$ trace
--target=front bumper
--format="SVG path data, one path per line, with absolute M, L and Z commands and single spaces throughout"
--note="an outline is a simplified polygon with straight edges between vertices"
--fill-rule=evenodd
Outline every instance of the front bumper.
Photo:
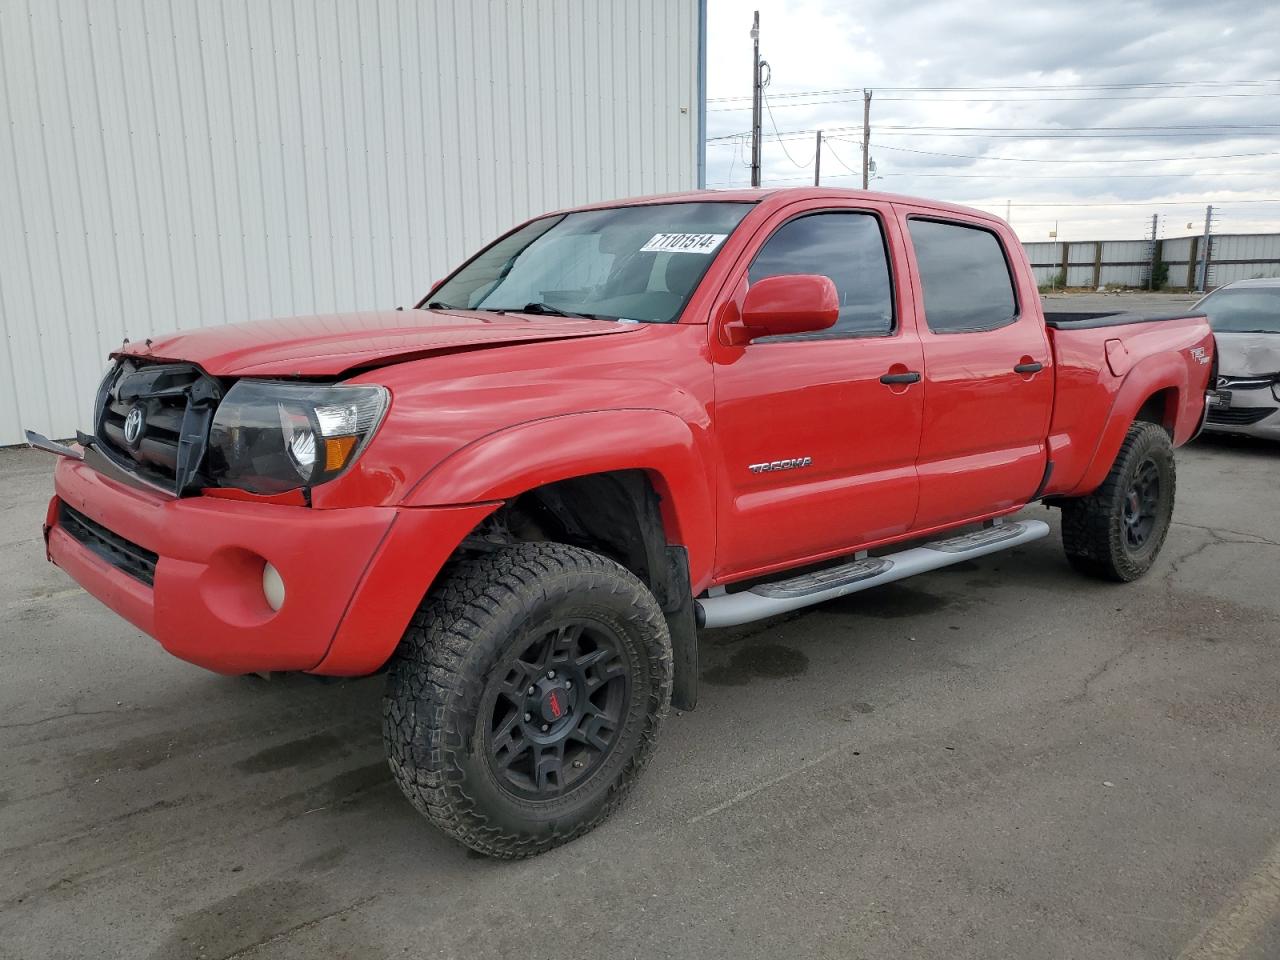
M 497 504 L 481 504 L 450 508 L 355 507 L 329 510 L 198 497 L 176 499 L 117 483 L 82 462 L 60 458 L 45 530 L 48 557 L 92 594 L 180 658 L 221 673 L 298 670 L 337 675 L 360 675 L 377 670 L 389 657 L 432 580 L 457 545 Z M 152 585 L 84 542 L 83 530 L 70 531 L 60 519 L 59 501 L 124 541 L 156 556 Z M 262 572 L 268 561 L 280 572 L 286 591 L 283 605 L 273 611 L 263 593 Z
M 1232 406 L 1225 410 L 1208 410 L 1204 427 L 1206 431 L 1237 434 L 1275 440 L 1280 440 L 1280 405 L 1272 395 L 1270 389 L 1262 390 L 1234 390 L 1232 397 Z

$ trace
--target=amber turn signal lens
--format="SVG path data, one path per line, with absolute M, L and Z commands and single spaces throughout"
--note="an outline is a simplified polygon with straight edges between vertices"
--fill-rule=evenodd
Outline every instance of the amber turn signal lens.
M 349 456 L 356 445 L 357 437 L 353 436 L 345 436 L 325 439 L 325 468 L 326 472 L 340 470 L 346 463 Z

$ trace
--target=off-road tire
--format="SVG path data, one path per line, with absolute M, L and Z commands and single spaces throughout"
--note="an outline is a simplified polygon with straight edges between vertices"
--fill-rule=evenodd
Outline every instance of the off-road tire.
M 606 819 L 624 799 L 649 758 L 669 704 L 672 682 L 672 653 L 668 628 L 656 599 L 639 579 L 614 561 L 584 549 L 553 543 L 520 543 L 456 563 L 431 590 L 413 618 L 390 665 L 383 702 L 383 738 L 390 766 L 398 785 L 415 807 L 447 834 L 476 851 L 496 858 L 515 859 L 536 855 L 585 834 Z M 615 632 L 629 670 L 630 692 L 614 745 L 585 779 L 555 799 L 525 799 L 508 793 L 491 767 L 485 745 L 489 724 L 482 702 L 495 671 L 505 667 L 534 633 L 557 618 L 589 618 Z
M 1154 423 L 1136 422 L 1130 428 L 1111 469 L 1101 486 L 1091 495 L 1062 502 L 1062 542 L 1070 564 L 1078 571 L 1092 577 L 1118 582 L 1133 581 L 1144 575 L 1154 563 L 1168 533 L 1175 501 L 1176 475 L 1172 443 L 1166 430 Z M 1148 463 L 1153 464 L 1159 481 L 1159 494 L 1153 528 L 1141 546 L 1134 548 L 1126 538 L 1126 500 L 1138 474 Z

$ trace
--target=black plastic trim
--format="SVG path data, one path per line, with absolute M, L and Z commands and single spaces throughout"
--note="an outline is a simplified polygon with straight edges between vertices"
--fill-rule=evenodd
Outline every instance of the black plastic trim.
M 128 540 L 89 518 L 60 500 L 58 507 L 58 526 L 65 530 L 71 537 L 112 566 L 148 586 L 153 586 L 158 554 Z
M 665 548 L 668 584 L 668 602 L 664 610 L 672 641 L 673 668 L 672 706 L 682 710 L 693 710 L 698 699 L 699 667 L 697 630 L 701 611 L 692 599 L 687 549 L 678 545 L 669 545 Z
M 1054 468 L 1054 462 L 1050 459 L 1046 464 L 1040 483 L 1031 497 L 1028 502 L 1033 502 L 1041 498 L 1051 479 Z
M 1250 426 L 1258 423 L 1277 412 L 1278 407 L 1239 407 L 1224 410 L 1216 409 L 1210 409 L 1207 414 L 1207 422 L 1211 424 L 1229 426 Z
M 1107 313 L 1098 315 L 1090 314 L 1075 314 L 1059 312 L 1045 312 L 1045 325 L 1055 329 L 1071 330 L 1130 325 L 1151 322 L 1161 322 L 1174 320 L 1203 318 L 1203 314 L 1172 313 L 1147 315 L 1130 312 Z
M 920 382 L 922 378 L 920 373 L 915 371 L 911 371 L 900 373 L 887 373 L 881 376 L 878 380 L 883 384 L 889 385 L 902 384 L 912 384 Z

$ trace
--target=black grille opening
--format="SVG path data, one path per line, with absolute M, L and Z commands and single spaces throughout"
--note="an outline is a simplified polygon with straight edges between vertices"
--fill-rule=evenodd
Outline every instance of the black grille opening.
M 1253 425 L 1275 412 L 1275 408 L 1259 407 L 1249 407 L 1247 408 L 1210 409 L 1207 418 L 1208 422 L 1229 425 Z
M 153 586 L 158 555 L 109 530 L 68 505 L 63 501 L 59 501 L 58 524 L 74 539 L 116 568 L 148 586 Z
M 127 357 L 107 376 L 99 392 L 96 431 L 99 449 L 115 463 L 163 490 L 178 494 L 200 485 L 200 470 L 212 415 L 222 392 L 220 383 L 189 363 L 146 363 Z

